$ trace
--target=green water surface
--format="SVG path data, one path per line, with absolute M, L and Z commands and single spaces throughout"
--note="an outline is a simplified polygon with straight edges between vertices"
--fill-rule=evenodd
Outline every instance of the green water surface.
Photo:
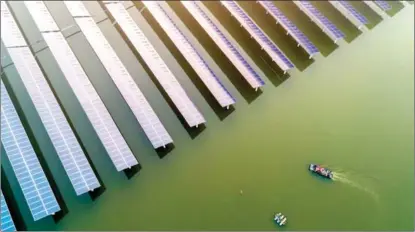
M 219 119 L 160 40 L 152 40 L 207 120 L 206 129 L 194 139 L 190 137 L 131 51 L 108 20 L 99 25 L 141 88 L 175 141 L 175 149 L 162 159 L 157 156 L 137 122 L 84 38 L 78 34 L 68 40 L 143 168 L 137 175 L 128 180 L 123 173 L 116 172 L 81 108 L 48 50 L 38 52 L 39 60 L 82 141 L 106 189 L 94 202 L 87 196 L 76 197 L 18 76 L 13 67 L 6 68 L 7 79 L 27 117 L 29 124 L 69 212 L 57 224 L 50 218 L 33 223 L 7 159 L 2 158 L 3 167 L 28 230 L 276 230 L 272 219 L 275 212 L 283 212 L 288 218 L 287 230 L 414 230 L 414 20 L 414 10 L 412 6 L 403 9 L 391 18 L 383 20 L 371 30 L 358 35 L 352 42 L 341 41 L 339 47 L 325 57 L 319 54 L 312 64 L 302 71 L 293 70 L 289 78 L 277 86 L 271 83 L 273 71 L 263 69 L 265 83 L 263 93 L 249 104 L 212 59 L 208 59 L 237 100 L 235 111 L 223 120 Z M 13 7 L 29 40 L 36 41 L 40 36 L 28 18 L 22 3 L 14 3 Z M 335 171 L 338 177 L 334 182 L 326 181 L 310 174 L 307 170 L 308 163 L 323 164 Z M 62 28 L 73 23 L 61 3 L 51 2 L 48 5 Z M 134 17 L 150 37 L 156 35 L 134 8 Z M 105 18 L 102 9 L 90 1 L 88 7 L 95 10 L 97 20 Z M 290 58 L 298 64 L 309 62 L 295 53 L 289 53 Z M 319 43 L 330 40 L 313 37 L 321 50 L 330 49 Z M 266 31 L 275 30 L 273 21 L 266 17 L 270 26 Z M 262 69 L 260 57 L 251 57 Z M 322 32 L 313 29 L 312 33 L 322 36 Z M 39 50 L 43 46 L 41 42 L 34 48 Z M 67 36 L 77 28 L 66 31 Z

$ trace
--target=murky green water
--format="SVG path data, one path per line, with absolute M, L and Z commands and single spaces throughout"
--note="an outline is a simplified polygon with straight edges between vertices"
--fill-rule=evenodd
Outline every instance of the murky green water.
M 62 169 L 37 115 L 13 67 L 6 69 L 8 78 L 44 156 L 68 209 L 67 215 L 56 224 L 51 218 L 33 223 L 7 159 L 2 158 L 2 164 L 28 230 L 275 230 L 272 217 L 277 210 L 288 216 L 288 230 L 414 230 L 414 100 L 414 58 L 413 21 L 414 11 L 412 6 L 401 11 L 392 18 L 384 20 L 370 31 L 357 36 L 351 43 L 344 42 L 327 57 L 320 56 L 302 72 L 295 70 L 288 79 L 278 86 L 273 84 L 277 75 L 266 65 L 253 45 L 235 35 L 236 27 L 230 31 L 267 76 L 263 93 L 248 104 L 246 100 L 230 80 L 220 70 L 221 65 L 218 61 L 214 68 L 237 99 L 236 110 L 223 120 L 219 119 L 160 40 L 153 40 L 155 45 L 207 119 L 206 129 L 192 140 L 142 67 L 108 21 L 103 21 L 100 25 L 158 114 L 175 141 L 175 149 L 161 160 L 153 150 L 132 114 L 83 37 L 79 33 L 68 40 L 143 167 L 139 174 L 130 179 L 116 172 L 81 108 L 47 49 L 38 53 L 39 59 L 89 154 L 106 188 L 103 194 L 93 202 L 88 196 L 76 197 Z M 13 8 L 31 42 L 40 38 L 21 3 L 14 3 Z M 306 168 L 311 161 L 334 169 L 338 177 L 334 182 L 325 181 L 310 174 Z M 331 51 L 334 47 L 317 28 L 302 26 L 321 50 Z M 61 3 L 47 3 L 62 29 L 73 23 Z M 138 23 L 152 39 L 155 35 L 135 9 L 130 9 Z M 300 52 L 287 52 L 297 65 L 307 65 L 307 58 Z M 105 18 L 97 3 L 89 2 L 88 6 L 96 15 L 97 20 Z M 284 42 L 284 38 L 271 37 L 285 50 L 296 48 L 291 42 Z M 269 20 L 267 32 L 277 30 L 270 17 L 257 20 Z M 350 29 L 349 36 L 357 32 L 348 25 L 342 26 Z M 65 34 L 73 33 L 78 28 L 71 28 Z M 45 45 L 41 43 L 34 47 L 38 50 Z M 329 42 L 326 46 L 321 41 Z

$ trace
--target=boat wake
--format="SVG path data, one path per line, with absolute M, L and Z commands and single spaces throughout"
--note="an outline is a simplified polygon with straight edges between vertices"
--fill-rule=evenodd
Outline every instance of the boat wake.
M 342 183 L 357 189 L 366 193 L 377 203 L 379 203 L 379 195 L 374 191 L 368 187 L 362 184 L 361 184 L 357 181 L 352 179 L 350 174 L 342 172 L 337 171 L 333 171 L 334 177 L 333 176 L 333 181 L 341 182 Z

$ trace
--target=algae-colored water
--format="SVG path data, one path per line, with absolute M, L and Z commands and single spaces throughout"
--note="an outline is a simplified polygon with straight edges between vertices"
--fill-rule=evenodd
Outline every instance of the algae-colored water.
M 344 41 L 326 57 L 320 55 L 304 71 L 294 70 L 288 79 L 278 85 L 271 83 L 277 77 L 265 64 L 253 47 L 245 46 L 249 38 L 240 43 L 268 77 L 261 94 L 249 102 L 213 61 L 209 61 L 237 100 L 234 111 L 221 121 L 214 112 L 180 66 L 135 8 L 129 9 L 139 24 L 143 28 L 207 119 L 206 129 L 193 139 L 189 135 L 126 44 L 108 20 L 101 21 L 100 26 L 143 91 L 175 141 L 175 148 L 161 160 L 154 151 L 106 72 L 80 33 L 69 37 L 70 43 L 129 144 L 142 165 L 142 171 L 128 180 L 124 174 L 116 172 L 81 108 L 47 49 L 37 53 L 43 68 L 69 116 L 105 186 L 105 190 L 94 202 L 87 196 L 76 197 L 50 143 L 33 106 L 13 66 L 6 68 L 7 80 L 26 116 L 31 129 L 69 212 L 56 224 L 51 218 L 33 222 L 8 162 L 3 155 L 2 164 L 27 230 L 275 230 L 272 220 L 273 214 L 278 211 L 283 212 L 288 218 L 287 230 L 414 230 L 414 39 L 413 5 L 401 10 L 391 18 L 383 20 L 372 29 L 359 35 L 350 43 Z M 11 4 L 29 40 L 36 41 L 40 36 L 21 2 Z M 307 172 L 307 165 L 312 162 L 322 164 L 334 170 L 337 176 L 334 182 L 326 181 Z M 49 2 L 48 6 L 62 28 L 74 24 L 61 2 Z M 331 51 L 334 47 L 320 31 L 310 27 L 308 33 L 321 50 Z M 88 6 L 94 13 L 97 20 L 104 19 L 104 13 L 95 2 L 88 2 Z M 290 57 L 298 65 L 308 65 L 303 53 L 291 52 Z M 277 30 L 271 17 L 257 20 L 268 20 L 269 28 L 263 28 L 268 32 Z M 299 49 L 287 42 L 282 49 Z M 66 36 L 77 31 L 75 27 L 65 31 Z M 37 52 L 44 44 L 40 43 L 34 47 Z M 285 39 L 273 37 L 279 44 Z M 231 34 L 238 40 L 237 35 L 231 29 Z M 357 32 L 350 28 L 349 35 Z

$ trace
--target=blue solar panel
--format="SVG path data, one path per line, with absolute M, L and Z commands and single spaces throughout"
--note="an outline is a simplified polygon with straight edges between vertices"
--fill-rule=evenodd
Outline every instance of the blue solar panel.
M 293 37 L 307 52 L 310 56 L 319 52 L 318 48 L 296 27 L 296 25 L 289 20 L 271 1 L 258 1 L 277 21 L 278 22 L 286 29 L 288 33 L 290 33 Z
M 391 10 L 392 8 L 389 4 L 388 2 L 381 0 L 376 0 L 374 1 L 382 10 L 387 11 Z
M 206 122 L 206 121 L 195 105 L 191 100 L 179 82 L 166 64 L 140 28 L 130 15 L 121 2 L 110 4 L 105 4 L 105 8 L 110 12 L 133 45 L 136 50 L 140 55 L 153 73 L 156 78 L 165 91 L 185 119 L 188 125 L 191 127 L 197 126 Z
M 265 34 L 254 22 L 242 9 L 236 2 L 232 1 L 220 1 L 235 17 L 249 32 L 252 36 L 252 34 L 257 35 L 253 37 L 260 43 L 264 45 L 271 50 L 273 54 L 280 59 L 285 64 L 287 68 L 279 66 L 285 71 L 289 69 L 294 68 L 294 65 L 276 45 L 268 38 Z
M 100 97 L 92 84 L 74 53 L 61 32 L 42 32 L 41 34 L 58 64 L 64 76 L 74 93 L 86 114 L 90 122 L 107 152 L 117 171 L 128 169 L 138 164 L 138 162 L 122 135 Z M 25 4 L 33 18 L 36 25 L 41 29 L 45 18 L 51 18 L 51 22 L 54 20 L 44 4 L 42 7 L 36 5 L 36 2 L 29 1 L 25 1 Z M 42 15 L 45 17 L 34 17 L 37 15 Z
M 39 67 L 30 51 L 26 46 L 22 48 L 9 48 L 8 50 L 24 84 L 34 104 L 63 165 L 76 191 L 77 195 L 79 195 L 99 187 L 100 185 L 94 173 L 87 160 L 83 151 L 65 117 L 60 107 Z
M 152 144 L 154 148 L 164 147 L 168 144 L 174 142 L 167 131 L 132 77 L 116 53 L 103 34 L 98 26 L 85 7 L 82 1 L 64 1 L 65 4 L 96 54 L 112 79 L 126 102 L 134 114 Z
M 340 1 L 336 1 L 340 4 L 352 14 L 357 20 L 363 24 L 368 24 L 368 22 L 367 18 L 358 12 L 351 4 L 346 1 L 342 1 L 344 0 Z
M 18 28 L 14 19 L 8 9 L 6 4 L 2 5 L 2 22 L 8 22 L 15 25 L 7 28 L 15 28 L 15 31 L 4 31 L 2 26 L 1 37 L 18 72 L 20 77 L 24 84 L 30 96 L 44 126 L 70 180 L 77 195 L 82 194 L 100 187 L 100 184 L 87 159 L 59 104 L 45 78 L 35 58 L 23 39 L 22 47 L 13 47 L 13 45 L 5 42 L 9 40 L 3 40 L 3 36 L 7 35 L 12 37 L 11 41 L 17 38 L 23 37 L 21 32 Z M 6 10 L 8 14 L 3 14 Z M 8 16 L 6 21 L 4 17 Z
M 222 107 L 227 107 L 230 105 L 235 103 L 235 99 L 233 97 L 220 80 L 202 57 L 179 28 L 173 20 L 161 6 L 158 2 L 152 1 L 144 1 L 143 3 L 165 31 L 170 38 L 189 63 L 195 70 L 198 74 L 204 83 L 215 97 Z
M 316 8 L 308 1 L 302 0 L 300 1 L 294 1 L 294 3 L 299 4 L 302 6 L 322 24 L 325 28 L 327 30 L 333 35 L 335 39 L 339 39 L 344 37 L 344 34 L 327 18 Z
M 202 17 L 209 27 L 225 45 L 228 50 L 231 51 L 232 57 L 235 57 L 237 62 L 241 63 L 246 70 L 248 70 L 249 76 L 244 76 L 251 85 L 252 87 L 257 88 L 265 84 L 259 75 L 245 59 L 238 50 L 229 40 L 225 35 L 219 28 L 210 18 L 199 5 L 197 1 L 182 1 L 183 5 L 189 9 L 191 14 L 196 14 Z M 191 9 L 195 9 L 197 11 L 191 11 Z M 213 38 L 216 43 L 220 42 L 217 41 Z
M 4 198 L 2 191 L 0 194 L 1 200 L 1 222 L 0 231 L 6 232 L 7 231 L 16 231 L 16 229 L 12 218 L 6 202 Z
M 6 89 L 2 81 L 0 82 L 1 88 L 1 141 L 5 149 L 8 158 L 11 164 L 32 215 L 35 221 L 60 211 L 60 208 L 42 168 L 39 162 L 28 137 Z

